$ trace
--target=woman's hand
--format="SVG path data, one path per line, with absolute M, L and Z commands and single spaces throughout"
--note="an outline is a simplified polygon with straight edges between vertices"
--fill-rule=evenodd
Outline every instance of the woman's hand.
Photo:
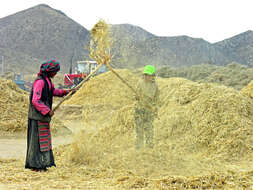
M 52 110 L 48 112 L 48 113 L 51 118 L 54 114 L 54 113 Z
M 75 88 L 71 89 L 67 92 L 69 93 L 72 92 L 72 94 L 76 93 L 77 89 Z

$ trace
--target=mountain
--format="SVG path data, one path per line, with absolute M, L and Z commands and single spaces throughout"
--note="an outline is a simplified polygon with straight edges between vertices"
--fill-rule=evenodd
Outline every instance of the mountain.
M 222 41 L 214 44 L 214 46 L 218 49 L 227 57 L 234 61 L 253 67 L 253 31 L 250 30 L 245 32 L 228 39 Z
M 89 31 L 65 15 L 65 14 L 46 5 L 42 4 L 3 18 L 0 20 L 0 54 L 4 54 L 6 62 L 10 68 L 14 65 L 18 68 L 25 68 L 25 70 L 30 70 L 33 68 L 38 70 L 38 62 L 41 63 L 45 60 L 53 58 L 60 61 L 63 66 L 63 70 L 68 70 L 69 67 L 72 61 L 80 59 L 88 55 L 87 51 L 84 51 L 84 46 L 89 40 Z
M 61 71 L 68 72 L 71 65 L 76 67 L 76 61 L 80 60 L 89 59 L 89 52 L 88 50 L 90 38 L 90 32 L 85 28 L 60 11 L 52 8 L 45 4 L 41 4 L 36 6 L 0 19 L 0 56 L 3 55 L 6 64 L 9 70 L 25 73 L 38 72 L 39 66 L 43 61 L 53 58 L 60 61 L 62 66 Z M 212 44 L 200 38 L 194 38 L 187 36 L 161 37 L 153 34 L 137 26 L 128 24 L 111 25 L 111 34 L 114 41 L 111 53 L 113 54 L 112 65 L 118 68 L 138 68 L 148 64 L 152 64 L 158 67 L 169 66 L 178 67 L 195 65 L 207 63 L 213 65 L 224 65 L 234 62 L 253 67 L 253 32 L 249 31 L 217 43 Z
M 128 67 L 128 68 L 133 67 L 138 67 L 140 66 L 139 62 L 134 58 L 141 56 L 138 54 L 138 50 L 135 48 L 137 44 L 141 44 L 143 43 L 148 39 L 156 36 L 148 32 L 137 26 L 132 25 L 128 24 L 120 24 L 118 25 L 112 25 L 111 30 L 111 35 L 114 41 L 112 49 L 112 53 L 114 57 L 111 63 L 115 66 L 123 68 Z
M 209 63 L 219 65 L 221 65 L 229 63 L 228 58 L 211 44 L 203 39 L 193 38 L 187 36 L 167 37 L 160 37 L 153 35 L 147 35 L 143 34 L 143 30 L 141 36 L 145 36 L 147 38 L 136 38 L 135 40 L 131 39 L 128 41 L 126 36 L 131 36 L 128 34 L 122 28 L 122 32 L 118 31 L 118 34 L 114 49 L 116 53 L 118 62 L 123 66 L 127 65 L 133 67 L 133 68 L 143 66 L 147 64 L 152 64 L 158 66 L 179 66 L 193 65 L 205 63 Z M 124 48 L 124 51 L 122 51 L 122 44 L 130 44 Z M 118 37 L 121 32 L 122 37 Z M 126 25 L 121 28 L 127 27 Z

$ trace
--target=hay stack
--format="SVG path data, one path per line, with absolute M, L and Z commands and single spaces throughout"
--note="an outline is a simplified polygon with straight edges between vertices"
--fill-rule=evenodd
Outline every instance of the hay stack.
M 109 72 L 94 78 L 87 83 L 66 103 L 71 104 L 82 104 L 84 117 L 84 131 L 76 137 L 76 141 L 70 147 L 69 159 L 76 162 L 85 164 L 107 170 L 113 169 L 119 173 L 123 173 L 129 171 L 148 177 L 161 177 L 164 175 L 194 175 L 214 171 L 223 171 L 231 166 L 225 164 L 227 160 L 235 160 L 240 161 L 241 159 L 252 160 L 253 136 L 253 105 L 249 98 L 245 97 L 235 90 L 223 86 L 219 86 L 212 84 L 204 84 L 192 82 L 185 79 L 178 78 L 162 79 L 158 78 L 157 81 L 161 92 L 160 94 L 161 106 L 159 110 L 160 120 L 155 120 L 155 149 L 151 150 L 147 150 L 135 151 L 135 134 L 133 117 L 134 113 L 134 102 L 133 93 L 128 90 L 112 73 Z M 121 76 L 129 81 L 130 84 L 135 85 L 137 77 L 126 70 L 118 70 Z M 89 133 L 90 126 L 94 129 Z
M 0 108 L 1 112 L 0 127 L 1 131 L 6 131 L 13 132 L 24 131 L 26 128 L 27 119 L 28 101 L 28 93 L 18 88 L 16 84 L 10 80 L 2 79 L 0 79 Z
M 29 93 L 20 89 L 13 81 L 0 78 L 0 114 L 1 112 L 0 119 L 0 131 L 11 132 L 26 132 L 27 128 L 28 113 L 29 101 Z M 51 124 L 53 133 L 54 132 L 61 132 L 59 131 L 66 127 L 64 127 L 62 121 L 58 118 L 54 118 Z
M 253 79 L 248 85 L 241 90 L 242 93 L 250 97 L 251 98 L 253 98 Z
M 188 146 L 189 151 L 193 150 L 199 152 L 204 151 L 209 157 L 222 158 L 220 159 L 232 158 L 236 159 L 240 156 L 244 155 L 250 157 L 253 143 L 252 131 L 253 121 L 253 107 L 252 102 L 237 91 L 226 87 L 213 84 L 201 84 L 178 78 L 172 78 L 162 82 L 167 84 L 167 86 L 162 93 L 162 102 L 168 102 L 168 106 L 161 106 L 162 121 L 166 121 L 161 125 L 161 129 L 165 127 L 169 128 L 173 134 L 182 140 L 185 148 Z
M 86 125 L 89 124 L 95 127 L 100 127 L 104 126 L 108 123 L 111 123 L 111 119 L 115 113 L 115 111 L 119 110 L 122 106 L 127 105 L 134 103 L 133 98 L 133 93 L 123 84 L 119 81 L 117 77 L 110 72 L 107 72 L 93 78 L 83 85 L 81 89 L 76 92 L 65 104 L 76 105 L 83 105 L 83 121 Z M 137 79 L 133 74 L 127 70 L 117 70 L 123 78 L 126 78 L 130 83 L 134 85 Z

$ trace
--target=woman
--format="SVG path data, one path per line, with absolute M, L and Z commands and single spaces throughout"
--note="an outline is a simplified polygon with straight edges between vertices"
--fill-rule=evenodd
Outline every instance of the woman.
M 59 96 L 61 97 L 68 94 L 69 90 L 63 90 L 55 89 L 53 84 L 51 80 L 57 73 L 60 69 L 60 64 L 54 60 L 49 60 L 41 65 L 40 70 L 37 77 L 34 81 L 30 96 L 30 102 L 28 116 L 28 122 L 27 145 L 27 150 L 25 168 L 28 168 L 34 171 L 46 171 L 47 168 L 55 165 L 51 142 L 50 123 L 51 118 L 54 114 L 52 108 L 53 96 Z

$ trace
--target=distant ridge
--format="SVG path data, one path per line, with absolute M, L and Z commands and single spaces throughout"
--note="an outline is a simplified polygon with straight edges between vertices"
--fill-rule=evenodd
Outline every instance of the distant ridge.
M 234 60 L 240 63 L 253 67 L 253 31 L 251 30 L 247 30 L 249 31 L 244 32 L 233 37 L 219 42 L 214 44 L 214 46 L 220 50 L 224 55 L 230 58 L 230 60 Z
M 88 30 L 70 18 L 64 13 L 45 4 L 40 4 L 35 6 L 0 19 L 0 56 L 3 55 L 9 69 L 19 72 L 37 72 L 40 64 L 45 60 L 51 58 L 55 58 L 61 62 L 63 72 L 68 72 L 71 66 L 74 67 L 77 60 L 90 59 L 88 50 L 90 38 L 90 34 Z M 140 27 L 129 24 L 112 25 L 112 36 L 114 40 L 112 51 L 113 56 L 112 65 L 119 68 L 137 68 L 142 67 L 147 64 L 152 64 L 158 67 L 167 66 L 181 67 L 206 63 L 216 65 L 225 65 L 234 62 L 253 67 L 253 32 L 250 30 L 225 40 L 213 44 L 200 38 L 194 38 L 187 36 L 161 37 L 153 34 L 145 30 Z

